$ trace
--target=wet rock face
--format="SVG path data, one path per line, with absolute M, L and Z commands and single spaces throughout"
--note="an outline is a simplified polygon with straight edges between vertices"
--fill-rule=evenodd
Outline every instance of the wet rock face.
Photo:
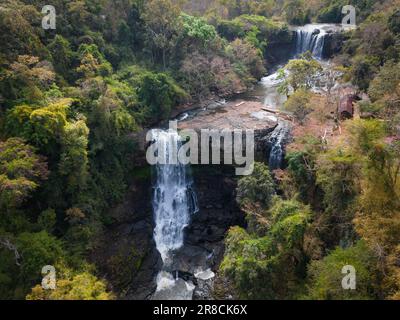
M 236 225 L 245 226 L 245 220 L 244 215 L 239 208 L 236 202 L 236 196 L 237 178 L 234 174 L 234 168 L 227 166 L 199 166 L 193 168 L 193 174 L 194 182 L 198 199 L 199 212 L 192 216 L 191 223 L 186 229 L 184 246 L 174 254 L 174 264 L 170 267 L 173 274 L 179 269 L 179 278 L 184 278 L 184 276 L 192 275 L 191 279 L 184 280 L 191 280 L 195 285 L 193 299 L 213 299 L 212 295 L 214 279 L 214 275 L 218 270 L 223 257 L 225 236 L 230 227 Z M 213 274 L 208 278 L 201 277 L 206 274 Z
M 156 290 L 156 277 L 162 266 L 162 260 L 156 248 L 153 238 L 154 222 L 151 201 L 151 177 L 147 176 L 134 180 L 124 202 L 109 213 L 113 221 L 106 229 L 93 255 L 93 261 L 98 267 L 101 274 L 111 283 L 113 291 L 122 299 L 149 299 Z M 175 275 L 178 270 L 178 277 L 186 281 L 190 278 L 197 285 L 193 297 L 197 299 L 210 298 L 212 280 L 196 280 L 194 276 L 197 272 L 208 270 L 217 271 L 223 256 L 223 243 L 226 233 L 231 226 L 245 224 L 244 216 L 236 204 L 235 193 L 237 183 L 234 168 L 221 166 L 194 166 L 192 170 L 200 211 L 193 216 L 190 224 L 185 231 L 184 246 L 177 251 L 174 265 L 170 266 L 170 272 Z
M 342 33 L 327 32 L 329 33 L 325 36 L 325 42 L 323 52 L 323 58 L 327 59 L 340 52 L 345 39 L 345 35 Z
M 244 216 L 237 205 L 235 192 L 237 184 L 236 178 L 233 167 L 213 166 L 200 166 L 194 169 L 194 178 L 199 204 L 200 212 L 193 216 L 190 226 L 187 228 L 186 243 L 195 246 L 200 246 L 212 250 L 214 244 L 224 240 L 226 232 L 231 226 L 244 224 Z

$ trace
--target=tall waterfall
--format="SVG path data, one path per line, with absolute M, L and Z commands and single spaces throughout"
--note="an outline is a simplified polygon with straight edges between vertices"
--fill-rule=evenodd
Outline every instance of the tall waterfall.
M 153 190 L 153 207 L 155 222 L 154 238 L 156 243 L 157 248 L 162 257 L 164 264 L 169 264 L 172 252 L 182 247 L 184 239 L 184 230 L 190 221 L 190 216 L 198 210 L 196 195 L 193 190 L 193 182 L 186 166 L 174 161 L 177 157 L 178 149 L 181 144 L 181 139 L 178 133 L 172 130 L 167 131 L 153 130 L 153 137 L 160 149 L 157 152 L 163 152 L 167 164 L 156 164 L 156 178 Z
M 328 33 L 325 29 L 327 27 L 324 25 L 316 25 L 310 24 L 296 29 L 296 54 L 298 55 L 306 52 L 307 51 L 311 52 L 315 58 L 322 59 L 323 57 L 323 53 L 325 44 L 325 40 Z
M 281 168 L 283 163 L 285 152 L 285 144 L 288 142 L 290 133 L 290 126 L 288 122 L 282 121 L 273 132 L 270 137 L 268 141 L 269 157 L 269 166 L 270 170 L 275 170 Z

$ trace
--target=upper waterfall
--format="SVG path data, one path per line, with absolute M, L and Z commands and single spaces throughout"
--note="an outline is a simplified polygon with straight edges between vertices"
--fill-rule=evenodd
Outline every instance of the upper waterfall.
M 326 44 L 326 40 L 329 34 L 337 32 L 343 28 L 342 26 L 331 24 L 308 24 L 303 26 L 292 28 L 295 32 L 295 54 L 298 55 L 310 51 L 315 58 L 320 59 L 324 59 L 324 51 Z

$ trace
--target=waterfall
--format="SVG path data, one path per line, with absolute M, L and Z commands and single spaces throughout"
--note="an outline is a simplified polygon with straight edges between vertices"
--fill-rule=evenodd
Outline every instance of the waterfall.
M 163 150 L 159 150 L 165 155 L 167 164 L 156 164 L 156 178 L 153 190 L 153 207 L 155 223 L 154 237 L 157 249 L 160 253 L 163 260 L 164 264 L 170 263 L 172 252 L 182 247 L 184 240 L 184 229 L 190 223 L 190 215 L 198 211 L 196 194 L 193 189 L 193 183 L 187 166 L 173 161 L 177 157 L 178 149 L 181 144 L 181 139 L 177 131 L 171 130 L 165 131 L 156 130 L 152 131 L 154 139 Z
M 319 59 L 323 58 L 325 43 L 326 45 L 326 38 L 329 33 L 334 32 L 338 27 L 334 25 L 322 24 L 310 24 L 300 27 L 295 28 L 296 35 L 296 47 L 295 51 L 296 55 L 298 55 L 310 51 L 315 58 Z
M 193 181 L 191 177 L 189 167 L 180 163 L 177 159 L 179 148 L 182 144 L 181 138 L 176 130 L 167 130 L 169 131 L 155 130 L 152 131 L 152 136 L 155 143 L 157 143 L 159 155 L 161 151 L 164 164 L 159 164 L 155 165 L 156 176 L 153 188 L 153 207 L 155 223 L 154 238 L 157 249 L 160 253 L 163 261 L 163 269 L 158 273 L 156 281 L 157 285 L 156 292 L 152 295 L 152 299 L 157 300 L 191 300 L 195 287 L 191 281 L 185 281 L 179 278 L 179 272 L 171 273 L 171 268 L 174 262 L 174 251 L 180 249 L 184 244 L 184 230 L 189 223 L 191 215 L 198 211 L 197 198 L 193 186 Z
M 322 32 L 317 34 L 313 31 L 303 30 L 296 30 L 296 54 L 298 55 L 310 51 L 313 55 L 313 56 L 317 58 L 322 59 L 323 55 L 323 51 L 325 42 L 325 38 L 326 34 Z
M 281 121 L 271 135 L 268 140 L 269 158 L 269 166 L 270 170 L 275 170 L 281 168 L 283 163 L 285 152 L 285 144 L 288 142 L 290 133 L 290 126 L 288 122 Z

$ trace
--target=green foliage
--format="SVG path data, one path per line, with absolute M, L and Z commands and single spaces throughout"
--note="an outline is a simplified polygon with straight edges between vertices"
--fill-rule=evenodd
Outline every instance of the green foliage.
M 54 39 L 48 46 L 48 48 L 53 58 L 54 62 L 54 66 L 57 73 L 66 79 L 71 81 L 73 78 L 72 70 L 74 63 L 75 55 L 71 48 L 70 42 L 66 39 L 60 35 L 56 35 Z
M 57 271 L 56 290 L 44 290 L 40 284 L 31 289 L 31 293 L 27 295 L 26 299 L 29 300 L 110 300 L 114 299 L 114 295 L 107 291 L 106 284 L 103 280 L 98 279 L 92 272 L 93 268 L 87 267 L 81 272 L 75 272 L 61 264 L 57 265 Z
M 252 175 L 246 176 L 240 179 L 238 184 L 237 193 L 237 201 L 242 204 L 249 201 L 252 202 L 257 202 L 261 204 L 267 209 L 271 204 L 272 198 L 275 195 L 274 182 L 269 171 L 269 167 L 264 164 L 260 163 L 255 163 L 254 168 Z
M 182 20 L 183 31 L 184 35 L 198 40 L 206 46 L 210 42 L 214 41 L 217 36 L 217 33 L 214 26 L 210 25 L 203 19 L 192 16 L 182 13 L 180 16 Z
M 368 93 L 373 101 L 376 101 L 380 99 L 384 98 L 384 96 L 389 94 L 395 91 L 397 87 L 400 82 L 400 64 L 393 61 L 389 61 L 381 68 L 377 76 L 372 80 L 369 88 Z
M 56 220 L 56 212 L 52 209 L 47 209 L 40 214 L 37 220 L 37 224 L 40 229 L 40 230 L 44 230 L 50 234 L 52 234 L 54 231 L 55 226 L 57 221 Z
M 223 9 L 228 11 L 228 16 L 231 18 L 245 14 L 252 14 L 266 16 L 271 16 L 277 4 L 276 1 L 270 0 L 256 0 L 252 1 L 240 0 L 221 0 L 216 2 L 223 6 Z
M 300 199 L 306 203 L 314 206 L 320 202 L 318 187 L 316 183 L 316 163 L 318 155 L 324 150 L 324 146 L 321 140 L 311 135 L 306 135 L 296 139 L 295 144 L 300 146 L 293 150 L 288 150 L 286 156 L 286 160 L 288 164 L 288 172 L 290 179 L 290 183 L 294 185 Z
M 320 233 L 322 238 L 328 247 L 342 243 L 350 243 L 356 237 L 352 223 L 354 216 L 354 209 L 357 195 L 359 194 L 359 167 L 358 163 L 359 159 L 347 148 L 343 146 L 331 149 L 327 152 L 318 156 L 316 167 L 317 184 L 322 189 L 323 193 L 324 214 L 320 218 L 319 224 L 324 225 L 329 225 L 330 227 Z
M 36 281 L 40 279 L 42 268 L 47 265 L 54 265 L 59 260 L 64 258 L 65 254 L 61 242 L 44 231 L 37 233 L 21 233 L 16 240 L 18 250 L 22 257 L 20 276 L 20 280 L 24 286 L 31 286 Z
M 254 49 L 258 46 L 254 46 L 249 42 L 245 40 L 237 39 L 228 45 L 227 50 L 228 57 L 229 56 L 237 74 L 239 74 L 242 80 L 249 86 L 257 81 L 263 76 L 266 72 L 262 58 L 262 54 L 258 50 Z
M 305 10 L 304 1 L 302 0 L 287 0 L 285 3 L 284 8 L 283 8 L 285 13 L 286 19 L 289 24 L 299 25 L 303 25 L 309 23 L 310 21 L 309 13 Z
M 245 39 L 265 54 L 267 47 L 276 43 L 288 43 L 292 40 L 290 32 L 285 24 L 268 19 L 266 17 L 254 15 L 243 15 L 231 20 L 222 20 L 218 21 L 217 30 L 220 35 L 231 41 L 235 40 L 237 38 Z
M 313 111 L 312 110 L 309 104 L 310 102 L 311 97 L 311 93 L 308 91 L 304 89 L 299 89 L 289 96 L 289 98 L 285 103 L 284 107 L 287 111 L 292 112 L 296 119 L 302 124 L 306 118 L 309 113 Z
M 228 277 L 232 279 L 236 288 L 240 294 L 240 298 L 253 299 L 289 299 L 296 294 L 298 284 L 297 275 L 304 266 L 304 258 L 302 251 L 303 236 L 307 226 L 310 215 L 309 209 L 298 202 L 277 200 L 270 212 L 271 227 L 265 236 L 260 238 L 249 235 L 246 231 L 238 227 L 232 228 L 227 235 L 225 256 L 221 266 L 222 272 Z
M 311 262 L 308 272 L 309 276 L 308 294 L 307 299 L 322 300 L 368 300 L 376 298 L 374 285 L 377 280 L 376 260 L 373 254 L 368 247 L 365 242 L 361 241 L 348 249 L 338 248 L 333 251 L 321 261 L 315 261 Z M 344 290 L 342 286 L 342 280 L 346 274 L 342 274 L 342 268 L 349 265 L 353 266 L 356 271 L 356 290 Z
M 280 70 L 278 78 L 284 80 L 278 88 L 279 92 L 287 94 L 291 91 L 290 90 L 296 91 L 299 89 L 311 89 L 313 82 L 314 78 L 322 69 L 322 68 L 319 62 L 313 59 L 297 59 L 293 60 L 290 60 L 288 64 L 284 68 Z
M 162 73 L 152 73 L 148 72 L 148 73 L 143 74 L 140 80 L 140 86 L 138 89 L 138 97 L 141 104 L 147 107 L 145 110 L 145 117 L 152 122 L 156 122 L 168 118 L 172 107 L 176 105 L 186 97 L 186 93 L 166 74 Z
M 388 26 L 391 32 L 397 35 L 398 34 L 400 33 L 400 10 L 396 10 L 389 18 L 388 22 Z
M 40 40 L 41 30 L 30 21 L 37 19 L 37 22 L 41 16 L 35 7 L 26 5 L 20 2 L 10 1 L 2 2 L 2 9 L 0 12 L 0 30 L 2 30 L 0 37 L 0 41 L 2 45 L 0 49 L 0 53 L 11 60 L 15 59 L 17 55 L 29 54 L 38 55 L 46 55 L 46 50 Z
M 104 77 L 110 75 L 112 72 L 112 67 L 110 63 L 105 59 L 103 55 L 95 44 L 88 45 L 83 43 L 79 48 L 78 52 L 80 59 L 80 66 L 76 69 L 77 73 L 81 75 L 85 78 L 92 78 L 96 76 L 102 76 Z
M 88 157 L 87 153 L 89 130 L 84 120 L 79 120 L 73 123 L 68 123 L 65 127 L 61 141 L 62 147 L 62 152 L 60 158 L 60 174 L 67 177 L 67 184 L 66 188 L 68 192 L 73 193 L 84 189 L 88 173 Z
M 67 122 L 67 109 L 71 103 L 71 99 L 62 99 L 57 102 L 41 108 L 33 108 L 26 105 L 18 106 L 11 109 L 7 112 L 6 125 L 6 131 L 9 136 L 18 136 L 25 139 L 43 151 L 48 154 L 54 149 L 59 142 L 64 131 L 64 128 Z
M 344 16 L 342 12 L 342 8 L 347 5 L 352 5 L 356 10 L 357 23 L 363 20 L 370 14 L 375 3 L 375 1 L 371 0 L 335 0 L 331 1 L 325 0 L 322 7 L 317 14 L 317 21 L 323 23 L 341 23 Z
M 361 102 L 361 111 L 367 111 L 378 120 L 348 122 L 342 133 L 343 143 L 306 134 L 295 141 L 287 155 L 288 169 L 275 175 L 278 192 L 283 191 L 286 201 L 275 197 L 275 183 L 265 165 L 256 164 L 255 175 L 239 180 L 238 199 L 248 221 L 247 230 L 235 227 L 228 234 L 226 252 L 222 269 L 244 298 L 283 299 L 302 297 L 308 259 L 320 259 L 309 267 L 309 298 L 323 299 L 400 298 L 399 243 L 399 153 L 398 138 L 400 89 L 399 82 L 399 12 L 396 1 L 350 0 L 285 1 L 263 0 L 209 0 L 205 10 L 195 10 L 203 4 L 168 0 L 135 1 L 88 0 L 54 1 L 57 12 L 57 33 L 41 29 L 41 1 L 2 1 L 0 13 L 0 126 L 0 299 L 109 299 L 115 297 L 106 290 L 106 282 L 97 278 L 95 269 L 86 265 L 86 258 L 96 256 L 96 242 L 110 220 L 109 210 L 124 199 L 131 177 L 139 173 L 133 169 L 140 154 L 132 139 L 132 133 L 167 119 L 173 108 L 188 100 L 203 102 L 212 94 L 224 96 L 247 90 L 265 74 L 263 56 L 269 63 L 272 49 L 292 44 L 292 34 L 284 20 L 291 24 L 303 24 L 312 20 L 341 23 L 342 7 L 351 3 L 357 10 L 357 30 L 339 36 L 344 39 L 342 54 L 335 62 L 343 63 L 346 73 L 343 80 L 351 82 L 370 95 L 371 101 Z M 302 122 L 309 111 L 308 91 L 321 68 L 310 56 L 290 62 L 281 76 L 284 81 L 280 89 L 287 94 L 294 91 L 285 106 Z M 362 280 L 359 293 L 336 291 L 336 283 L 343 275 L 334 272 L 343 262 L 355 264 Z M 58 272 L 57 290 L 45 291 L 37 285 L 27 297 L 30 289 L 40 281 L 40 271 L 44 264 L 55 264 Z M 122 250 L 111 263 L 119 265 L 127 255 L 135 270 L 141 267 L 142 258 Z M 363 241 L 347 249 L 337 249 L 324 258 L 327 252 L 338 244 L 347 246 L 360 237 Z M 312 131 L 312 127 L 303 126 L 297 130 Z M 300 200 L 312 207 L 312 212 Z M 364 280 L 372 283 L 364 287 Z
M 354 84 L 358 86 L 360 89 L 364 90 L 368 89 L 371 80 L 378 69 L 379 63 L 375 58 L 371 57 L 367 57 L 363 56 L 354 61 L 354 63 L 351 69 L 351 75 Z
M 14 207 L 20 205 L 34 190 L 38 188 L 41 181 L 47 178 L 48 172 L 46 163 L 42 157 L 37 155 L 32 147 L 26 144 L 23 140 L 16 138 L 11 138 L 4 142 L 0 142 L 0 207 L 4 208 Z
M 6 98 L 11 100 L 11 105 L 14 103 L 31 103 L 40 101 L 43 97 L 42 90 L 47 90 L 54 80 L 55 75 L 48 63 L 40 62 L 38 57 L 26 55 L 20 55 L 5 71 L 3 77 L 4 82 L 1 86 L 1 92 Z
M 167 54 L 171 52 L 176 41 L 178 31 L 182 28 L 181 21 L 177 18 L 180 14 L 180 8 L 170 0 L 160 1 L 154 0 L 150 0 L 145 3 L 143 12 L 141 16 L 145 23 L 147 35 L 146 40 L 153 59 L 153 64 L 157 61 L 162 61 L 163 68 L 166 69 L 169 61 L 167 61 Z

